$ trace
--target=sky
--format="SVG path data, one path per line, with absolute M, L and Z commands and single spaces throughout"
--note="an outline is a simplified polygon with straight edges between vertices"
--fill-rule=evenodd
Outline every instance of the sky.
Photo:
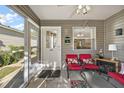
M 9 26 L 12 28 L 19 29 L 17 30 L 23 31 L 24 29 L 24 18 L 8 7 L 4 5 L 0 5 L 0 23 L 4 25 Z

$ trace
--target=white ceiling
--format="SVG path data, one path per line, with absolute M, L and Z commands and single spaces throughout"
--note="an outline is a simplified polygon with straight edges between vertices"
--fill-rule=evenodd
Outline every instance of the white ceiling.
M 82 20 L 80 19 L 84 20 L 88 19 L 89 20 L 103 20 L 109 17 L 123 9 L 124 9 L 124 5 L 91 5 L 91 9 L 88 13 L 88 14 L 82 16 L 80 15 L 74 15 L 71 17 L 72 14 L 76 7 L 76 5 L 58 5 L 60 6 L 54 5 L 30 5 L 30 7 L 37 15 L 41 20 Z

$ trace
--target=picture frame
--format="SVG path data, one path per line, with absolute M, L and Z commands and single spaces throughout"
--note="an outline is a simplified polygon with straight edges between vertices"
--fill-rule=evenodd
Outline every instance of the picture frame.
M 115 34 L 116 36 L 120 36 L 123 35 L 123 29 L 121 28 L 119 28 L 115 30 Z
M 65 37 L 65 44 L 70 44 L 71 42 L 71 37 L 67 37 L 69 36 Z

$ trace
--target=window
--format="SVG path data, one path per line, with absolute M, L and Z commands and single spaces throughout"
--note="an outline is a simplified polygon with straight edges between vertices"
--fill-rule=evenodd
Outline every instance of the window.
M 38 39 L 39 27 L 34 25 L 32 21 L 30 22 L 29 22 L 30 36 L 30 43 L 31 51 L 30 49 L 31 55 L 31 62 L 32 64 L 36 62 L 38 62 Z
M 17 29 L 19 31 L 24 31 L 24 18 L 14 11 L 8 7 L 4 5 L 0 5 L 0 25 L 2 25 L 12 28 Z
M 46 37 L 46 48 L 55 48 L 56 44 L 56 36 L 57 32 L 55 31 L 47 31 L 46 34 L 47 32 Z
M 24 82 L 24 50 L 24 31 L 23 33 L 24 28 L 24 24 L 25 18 L 22 16 L 18 14 L 14 11 L 8 7 L 6 6 L 1 6 L 0 4 L 0 87 L 3 86 L 7 88 L 10 87 L 20 87 Z M 16 29 L 11 29 L 14 28 Z
M 73 29 L 72 27 L 73 31 L 74 45 L 74 49 L 96 49 L 96 34 L 95 27 L 84 27 L 86 28 L 80 27 L 73 27 Z

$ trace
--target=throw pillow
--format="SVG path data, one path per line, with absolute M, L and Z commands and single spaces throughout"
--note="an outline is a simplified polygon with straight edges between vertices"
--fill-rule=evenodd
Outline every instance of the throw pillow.
M 83 59 L 83 62 L 86 64 L 93 64 L 92 59 Z
M 78 62 L 76 58 L 68 58 L 68 64 L 75 64 L 73 63 L 77 64 Z

